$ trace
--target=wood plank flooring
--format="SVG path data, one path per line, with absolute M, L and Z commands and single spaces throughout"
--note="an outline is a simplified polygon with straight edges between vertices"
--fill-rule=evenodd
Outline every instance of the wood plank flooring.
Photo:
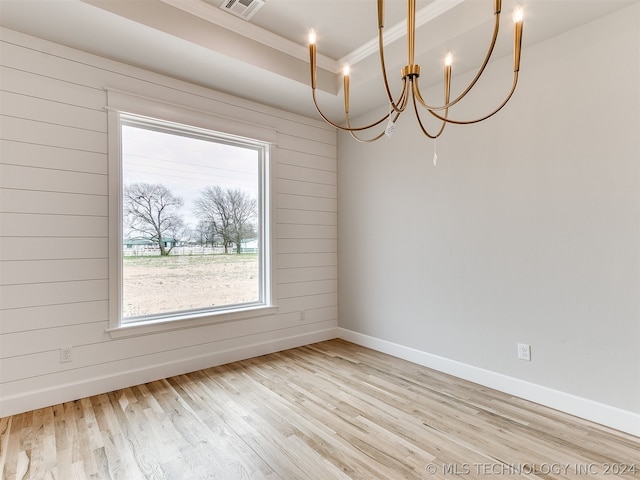
M 0 419 L 0 476 L 4 479 L 121 479 L 126 480 L 265 479 L 276 480 L 502 478 L 617 478 L 640 479 L 640 439 L 392 357 L 337 339 L 141 385 Z

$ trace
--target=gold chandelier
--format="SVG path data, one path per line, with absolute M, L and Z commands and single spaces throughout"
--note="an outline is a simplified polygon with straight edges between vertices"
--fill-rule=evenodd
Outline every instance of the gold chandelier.
M 420 73 L 420 65 L 414 63 L 416 11 L 416 0 L 407 0 L 407 63 L 401 70 L 402 90 L 398 98 L 394 99 L 389 86 L 385 64 L 383 39 L 384 19 L 384 0 L 377 0 L 379 52 L 382 74 L 389 103 L 389 112 L 378 120 L 367 125 L 355 127 L 351 126 L 349 114 L 349 65 L 344 66 L 344 99 L 345 121 L 343 126 L 331 121 L 321 110 L 316 99 L 316 35 L 312 29 L 309 34 L 309 45 L 312 95 L 317 111 L 325 121 L 335 127 L 349 132 L 359 142 L 374 142 L 384 135 L 391 136 L 397 120 L 411 101 L 420 129 L 429 138 L 436 139 L 443 133 L 445 126 L 449 123 L 462 125 L 478 123 L 491 117 L 503 108 L 514 93 L 517 84 L 520 60 L 523 24 L 523 9 L 517 6 L 513 15 L 514 24 L 513 79 L 511 90 L 503 101 L 491 112 L 479 118 L 468 120 L 458 120 L 449 118 L 449 108 L 461 101 L 474 87 L 486 68 L 495 47 L 499 29 L 502 0 L 494 0 L 494 30 L 488 51 L 477 74 L 459 96 L 452 100 L 450 99 L 452 62 L 452 53 L 446 55 L 444 70 L 444 103 L 439 106 L 432 106 L 423 99 L 418 84 Z M 422 122 L 418 105 L 422 106 L 433 116 L 441 122 L 440 128 L 435 133 L 430 133 Z M 372 138 L 366 139 L 360 138 L 356 133 L 378 126 L 386 120 L 388 122 L 384 130 Z M 434 151 L 434 163 L 436 157 Z

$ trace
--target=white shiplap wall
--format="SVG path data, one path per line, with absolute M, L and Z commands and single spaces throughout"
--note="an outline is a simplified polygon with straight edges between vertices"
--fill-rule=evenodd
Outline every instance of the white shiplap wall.
M 0 70 L 0 412 L 2 416 L 209 366 L 334 337 L 337 325 L 337 226 L 336 133 L 319 122 L 266 107 L 8 30 L 1 29 Z M 207 110 L 222 116 L 261 125 L 276 130 L 274 197 L 277 315 L 144 336 L 112 339 L 106 331 L 108 319 L 108 183 L 106 87 Z M 73 362 L 59 363 L 59 348 L 73 346 Z

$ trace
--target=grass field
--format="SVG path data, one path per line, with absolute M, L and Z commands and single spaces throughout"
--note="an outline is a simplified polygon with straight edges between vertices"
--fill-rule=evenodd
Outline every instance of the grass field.
M 171 312 L 251 302 L 259 300 L 259 263 L 257 254 L 206 255 L 123 257 L 123 313 L 124 317 L 166 313 Z

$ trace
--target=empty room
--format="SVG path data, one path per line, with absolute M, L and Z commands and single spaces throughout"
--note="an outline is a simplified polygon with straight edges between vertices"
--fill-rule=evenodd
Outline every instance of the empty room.
M 500 478 L 561 479 L 640 478 L 640 0 L 0 0 L 0 479 L 298 480 Z

